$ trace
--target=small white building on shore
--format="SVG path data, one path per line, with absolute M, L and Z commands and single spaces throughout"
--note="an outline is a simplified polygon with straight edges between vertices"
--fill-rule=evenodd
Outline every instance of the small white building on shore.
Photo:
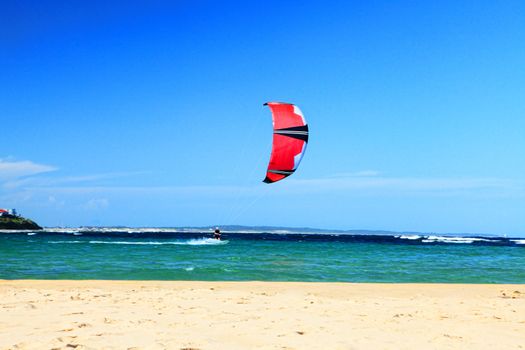
M 8 209 L 0 208 L 0 216 L 9 215 L 14 216 L 18 216 L 16 209 Z

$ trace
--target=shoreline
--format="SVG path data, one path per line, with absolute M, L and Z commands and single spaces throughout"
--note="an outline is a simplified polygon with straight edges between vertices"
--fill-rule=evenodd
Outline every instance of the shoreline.
M 81 284 L 92 283 L 93 285 L 106 284 L 122 285 L 139 283 L 164 285 L 175 284 L 212 284 L 216 283 L 228 285 L 243 284 L 270 284 L 309 285 L 326 285 L 330 286 L 337 285 L 341 287 L 346 286 L 361 286 L 365 285 L 374 286 L 418 286 L 424 288 L 458 286 L 478 286 L 483 287 L 500 286 L 513 287 L 511 286 L 521 287 L 525 287 L 525 283 L 466 283 L 460 282 L 456 283 L 442 282 L 354 282 L 298 281 L 277 281 L 255 280 L 238 281 L 222 280 L 167 280 L 115 279 L 30 279 L 26 278 L 18 279 L 4 279 L 0 278 L 0 288 L 9 283 L 20 284 L 40 284 L 45 285 L 49 283 L 57 284 Z
M 316 282 L 242 282 L 99 280 L 0 280 L 0 349 L 39 349 L 44 348 L 75 349 L 173 349 L 189 348 L 196 349 L 311 349 L 315 348 L 338 349 L 402 348 L 407 349 L 435 348 L 470 349 L 520 349 L 525 346 L 525 284 L 362 283 Z

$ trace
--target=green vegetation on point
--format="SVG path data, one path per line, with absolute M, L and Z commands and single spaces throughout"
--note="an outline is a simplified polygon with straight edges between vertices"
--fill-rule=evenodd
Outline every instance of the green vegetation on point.
M 42 228 L 37 224 L 33 221 L 19 216 L 8 215 L 0 216 L 0 229 L 13 230 L 41 230 Z

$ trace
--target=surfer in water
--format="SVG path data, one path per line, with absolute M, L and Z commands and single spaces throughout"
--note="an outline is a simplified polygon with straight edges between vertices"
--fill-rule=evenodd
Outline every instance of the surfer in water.
M 219 240 L 221 240 L 221 235 L 220 231 L 218 227 L 216 227 L 214 231 L 214 237 L 212 238 Z

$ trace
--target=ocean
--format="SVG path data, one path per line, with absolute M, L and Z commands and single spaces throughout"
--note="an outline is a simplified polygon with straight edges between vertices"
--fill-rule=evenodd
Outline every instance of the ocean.
M 182 232 L 150 229 L 98 231 L 94 230 L 85 231 L 72 229 L 17 233 L 0 233 L 0 279 L 88 279 L 145 280 L 259 281 L 356 282 L 415 283 L 525 283 L 525 239 L 498 237 L 457 237 L 433 235 L 379 235 L 248 233 L 225 232 L 221 241 L 210 239 L 211 232 Z

